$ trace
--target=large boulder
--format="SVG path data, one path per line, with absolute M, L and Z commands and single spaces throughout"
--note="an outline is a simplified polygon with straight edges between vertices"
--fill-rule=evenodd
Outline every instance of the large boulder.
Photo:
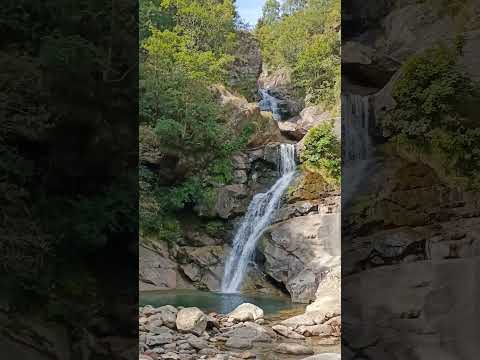
M 297 217 L 275 224 L 268 229 L 263 238 L 260 248 L 265 258 L 265 271 L 277 281 L 282 282 L 289 291 L 293 301 L 307 303 L 314 300 L 318 284 L 325 274 L 339 264 L 339 258 L 335 252 L 339 249 L 340 239 L 339 235 L 340 219 L 340 213 L 332 213 L 328 214 L 309 214 L 305 216 Z
M 259 319 L 262 319 L 264 315 L 264 311 L 259 307 L 253 304 L 249 303 L 243 303 L 233 310 L 228 316 L 231 321 L 242 322 L 251 321 L 255 321 Z
M 178 312 L 176 320 L 176 326 L 179 331 L 184 332 L 191 333 L 197 335 L 202 335 L 206 328 L 208 319 L 206 315 L 199 309 L 195 307 L 188 308 L 184 308 L 179 311 Z

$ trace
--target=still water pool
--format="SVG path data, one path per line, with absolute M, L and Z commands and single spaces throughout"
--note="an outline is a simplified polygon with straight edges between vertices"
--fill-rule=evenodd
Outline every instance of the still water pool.
M 284 297 L 253 296 L 242 294 L 230 294 L 193 290 L 177 290 L 173 291 L 149 291 L 140 293 L 140 305 L 143 306 L 148 304 L 157 307 L 165 305 L 169 305 L 187 307 L 197 307 L 206 312 L 215 312 L 225 314 L 230 312 L 239 305 L 246 302 L 252 303 L 263 309 L 266 316 L 273 316 L 282 312 L 298 311 L 300 312 L 303 306 L 291 302 L 289 298 Z

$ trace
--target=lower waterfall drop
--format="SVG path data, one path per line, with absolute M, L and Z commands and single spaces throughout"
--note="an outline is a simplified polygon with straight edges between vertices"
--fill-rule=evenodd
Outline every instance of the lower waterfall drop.
M 225 293 L 234 293 L 239 291 L 249 263 L 252 260 L 257 242 L 262 235 L 264 231 L 270 224 L 279 206 L 281 197 L 293 179 L 295 174 L 296 167 L 295 160 L 295 146 L 292 144 L 280 144 L 280 177 L 275 183 L 267 192 L 256 194 L 253 198 L 250 204 L 242 222 L 233 239 L 233 248 L 229 257 L 226 262 L 221 291 Z

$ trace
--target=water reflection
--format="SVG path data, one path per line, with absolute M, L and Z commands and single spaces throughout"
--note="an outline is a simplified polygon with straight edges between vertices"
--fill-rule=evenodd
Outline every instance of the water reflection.
M 239 305 L 246 302 L 252 303 L 262 308 L 266 315 L 272 315 L 284 310 L 294 309 L 302 305 L 292 303 L 289 298 L 285 297 L 252 296 L 241 294 L 228 294 L 216 292 L 206 292 L 195 290 L 176 290 L 174 291 L 160 291 L 142 292 L 140 295 L 140 305 L 143 306 L 148 304 L 157 307 L 165 305 L 169 305 L 187 307 L 197 307 L 206 312 L 215 312 L 224 314 L 230 312 Z

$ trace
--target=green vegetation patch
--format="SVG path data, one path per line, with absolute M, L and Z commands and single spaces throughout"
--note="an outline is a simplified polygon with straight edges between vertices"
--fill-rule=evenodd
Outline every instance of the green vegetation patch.
M 475 120 L 479 108 L 480 100 L 478 86 L 462 73 L 457 66 L 456 61 L 459 49 L 452 50 L 441 46 L 437 46 L 413 57 L 405 63 L 402 69 L 402 75 L 395 85 L 393 95 L 397 105 L 382 121 L 385 135 L 392 137 L 392 141 L 398 145 L 411 147 L 424 154 L 430 154 L 436 158 L 444 158 L 449 160 L 442 163 L 443 171 L 450 176 L 460 176 L 470 178 L 470 185 L 479 184 L 480 154 L 479 144 L 480 138 L 480 130 Z
M 328 109 L 338 108 L 340 91 L 340 34 L 339 30 L 340 18 L 340 2 L 336 0 L 318 0 L 304 1 L 300 0 L 284 1 L 282 7 L 277 0 L 270 0 L 265 3 L 262 17 L 256 29 L 256 35 L 260 42 L 263 58 L 273 69 L 286 68 L 292 71 L 292 79 L 299 96 L 306 98 L 307 105 L 321 104 Z
M 310 129 L 305 138 L 303 150 L 301 151 L 300 158 L 307 170 L 317 173 L 322 175 L 327 182 L 332 184 L 339 185 L 340 183 L 341 169 L 341 146 L 339 141 L 336 137 L 333 130 L 333 124 L 328 121 Z

